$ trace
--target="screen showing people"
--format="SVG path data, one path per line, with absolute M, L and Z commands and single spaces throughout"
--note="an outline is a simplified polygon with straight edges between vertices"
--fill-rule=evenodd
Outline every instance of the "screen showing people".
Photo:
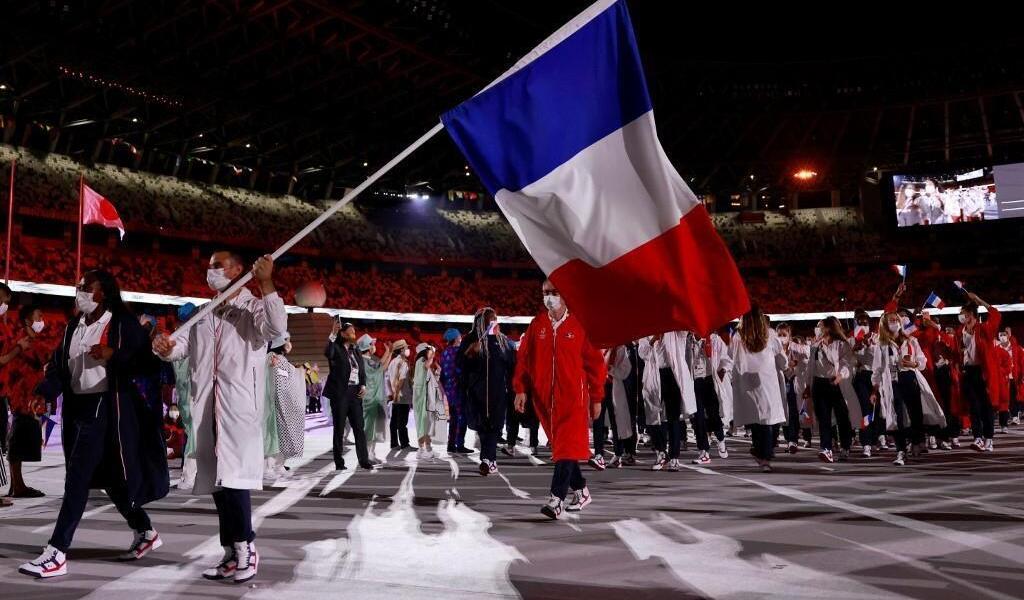
M 1024 216 L 1024 163 L 956 171 L 933 175 L 894 175 L 895 215 L 899 227 L 906 227 L 989 221 Z

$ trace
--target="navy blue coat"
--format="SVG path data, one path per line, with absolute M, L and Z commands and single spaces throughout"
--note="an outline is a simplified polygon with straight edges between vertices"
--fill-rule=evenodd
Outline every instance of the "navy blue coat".
M 107 334 L 108 346 L 115 350 L 108 364 L 109 391 L 104 394 L 103 407 L 114 427 L 108 430 L 117 434 L 117 439 L 108 439 L 103 460 L 93 477 L 90 488 L 99 489 L 125 485 L 129 500 L 137 506 L 165 497 L 169 490 L 169 475 L 163 431 L 162 405 L 159 398 L 146 399 L 139 391 L 136 381 L 142 363 L 151 351 L 149 339 L 137 318 L 128 312 L 112 315 Z M 62 420 L 64 432 L 73 431 L 77 420 L 87 418 L 72 400 L 71 373 L 68 360 L 71 337 L 81 317 L 75 317 L 69 322 L 39 391 L 48 400 L 55 401 L 58 395 L 63 394 Z M 70 448 L 64 445 L 66 459 Z

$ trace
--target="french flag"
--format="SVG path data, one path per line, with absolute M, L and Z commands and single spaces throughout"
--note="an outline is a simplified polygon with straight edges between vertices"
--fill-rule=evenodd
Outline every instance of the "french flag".
M 927 307 L 930 306 L 939 309 L 945 308 L 945 304 L 943 300 L 935 293 L 931 292 L 925 303 Z
M 570 21 L 477 95 L 441 116 L 447 131 L 498 204 L 530 254 L 556 286 L 595 344 L 609 346 L 659 332 L 684 329 L 705 335 L 750 309 L 748 296 L 731 255 L 714 228 L 707 211 L 667 159 L 657 136 L 652 106 L 625 1 L 601 0 Z
M 905 280 L 907 275 L 908 268 L 907 265 L 894 264 L 892 267 L 895 272 L 899 275 Z

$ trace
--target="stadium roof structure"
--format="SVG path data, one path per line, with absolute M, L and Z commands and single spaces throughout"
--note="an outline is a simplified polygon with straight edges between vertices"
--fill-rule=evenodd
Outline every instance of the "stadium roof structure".
M 4 142 L 137 168 L 318 198 L 336 197 L 435 123 L 440 113 L 476 92 L 531 47 L 589 3 L 581 0 L 350 0 L 27 0 L 0 2 L 0 112 Z M 992 10 L 975 10 L 968 6 L 926 12 L 912 7 L 858 5 L 841 14 L 819 4 L 753 6 L 731 3 L 697 7 L 692 3 L 629 0 L 655 104 L 660 134 L 669 156 L 698 193 L 802 187 L 833 189 L 854 186 L 872 169 L 965 162 L 1000 163 L 1024 158 L 1024 32 Z M 421 181 L 436 190 L 477 187 L 452 143 L 440 137 L 388 178 L 395 189 Z M 793 181 L 797 170 L 816 173 L 812 181 Z

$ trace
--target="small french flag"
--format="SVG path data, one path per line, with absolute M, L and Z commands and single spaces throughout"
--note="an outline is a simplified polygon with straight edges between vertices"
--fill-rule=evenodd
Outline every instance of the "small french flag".
M 911 336 L 913 335 L 919 330 L 912 320 L 905 326 L 903 330 L 906 336 Z
M 967 291 L 965 289 L 965 285 L 963 281 L 955 280 L 954 279 L 954 283 L 957 288 L 963 291 Z
M 907 275 L 908 270 L 907 265 L 894 264 L 893 267 L 894 271 L 899 275 L 905 280 Z
M 925 302 L 926 306 L 930 306 L 939 309 L 945 308 L 945 303 L 936 293 L 932 292 L 929 296 Z
M 862 428 L 866 429 L 872 424 L 873 420 L 873 412 L 863 416 L 862 423 Z

